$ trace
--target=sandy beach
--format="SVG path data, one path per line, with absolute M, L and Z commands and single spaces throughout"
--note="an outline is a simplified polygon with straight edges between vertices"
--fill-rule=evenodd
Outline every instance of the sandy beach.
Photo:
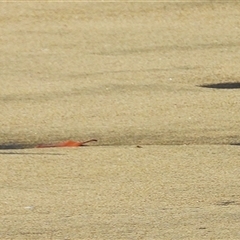
M 170 3 L 82 3 L 26 2 L 0 3 L 0 22 L 1 26 L 0 47 L 0 82 L 1 86 L 0 97 L 1 112 L 0 157 L 1 162 L 0 187 L 0 239 L 145 239 L 240 239 L 240 167 L 240 131 L 239 90 L 240 34 L 240 3 L 232 1 L 224 3 L 206 2 Z M 59 142 L 67 140 L 85 141 L 92 138 L 97 139 L 98 143 L 90 143 L 88 147 L 35 149 L 36 144 Z M 218 87 L 217 83 L 224 83 L 222 88 Z

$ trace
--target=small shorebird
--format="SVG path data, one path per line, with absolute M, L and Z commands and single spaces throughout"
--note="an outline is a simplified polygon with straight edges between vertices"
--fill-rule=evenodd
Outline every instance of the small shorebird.
M 97 141 L 96 139 L 92 139 L 87 141 L 81 142 L 79 142 L 70 140 L 58 143 L 48 144 L 40 144 L 35 147 L 37 148 L 43 148 L 58 147 L 74 147 L 85 146 L 85 144 L 90 142 Z

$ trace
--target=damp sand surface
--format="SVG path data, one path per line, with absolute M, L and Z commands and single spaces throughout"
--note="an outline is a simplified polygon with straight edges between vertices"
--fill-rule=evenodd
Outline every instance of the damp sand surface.
M 239 239 L 240 210 L 239 177 L 240 152 L 239 71 L 240 52 L 239 41 L 239 14 L 240 4 L 236 2 L 220 3 L 207 2 L 171 3 L 49 3 L 1 3 L 0 14 L 1 31 L 0 46 L 1 75 L 0 114 L 1 129 L 0 150 L 1 169 L 0 180 L 0 239 Z M 85 141 L 93 138 L 99 140 L 86 147 L 37 149 L 35 145 L 54 143 L 68 140 Z

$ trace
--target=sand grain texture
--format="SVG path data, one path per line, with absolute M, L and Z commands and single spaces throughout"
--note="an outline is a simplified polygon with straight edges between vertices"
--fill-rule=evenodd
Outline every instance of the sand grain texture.
M 38 3 L 34 2 L 0 3 L 0 63 L 1 145 L 12 145 L 33 146 L 37 144 L 63 141 L 69 139 L 80 141 L 96 138 L 98 142 L 89 147 L 54 149 L 16 149 L 0 150 L 1 167 L 0 184 L 0 239 L 240 239 L 239 146 L 230 144 L 240 143 L 239 118 L 239 89 L 223 89 L 201 88 L 202 84 L 239 82 L 240 40 L 240 4 L 236 2 L 221 3 L 211 2 L 178 3 Z

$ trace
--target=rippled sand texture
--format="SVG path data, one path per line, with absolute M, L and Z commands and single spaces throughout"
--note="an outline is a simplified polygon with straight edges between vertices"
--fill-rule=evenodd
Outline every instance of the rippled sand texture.
M 239 77 L 240 47 L 240 4 L 236 2 L 218 3 L 210 2 L 201 3 L 83 3 L 25 2 L 0 4 L 0 85 L 0 110 L 0 149 L 7 145 L 14 149 L 0 150 L 1 169 L 0 174 L 0 239 L 240 239 L 240 216 L 239 169 L 240 144 L 239 104 L 240 100 Z M 99 140 L 88 147 L 72 148 L 38 149 L 30 148 L 42 143 L 49 143 L 68 140 L 83 141 L 94 138 Z M 200 87 L 210 84 L 210 88 Z M 28 149 L 15 149 L 24 147 Z

